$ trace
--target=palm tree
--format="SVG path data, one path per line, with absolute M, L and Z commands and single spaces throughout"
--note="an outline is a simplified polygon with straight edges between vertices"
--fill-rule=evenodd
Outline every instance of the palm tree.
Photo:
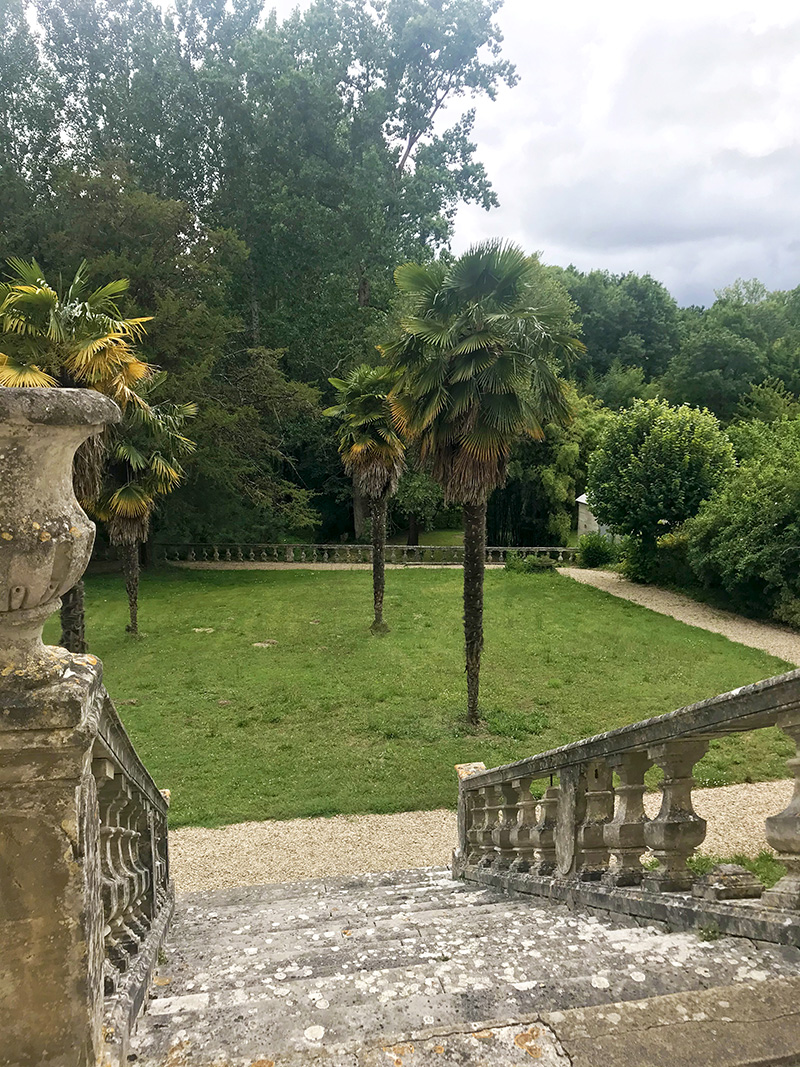
M 545 423 L 570 418 L 564 383 L 558 376 L 558 361 L 583 348 L 564 328 L 563 312 L 536 307 L 534 263 L 517 246 L 496 241 L 477 245 L 451 264 L 405 264 L 396 269 L 395 280 L 408 308 L 392 341 L 381 348 L 398 376 L 390 397 L 395 424 L 402 434 L 419 445 L 421 459 L 444 489 L 445 503 L 461 503 L 464 516 L 464 619 L 469 723 L 477 723 L 480 661 L 483 644 L 483 591 L 487 500 L 492 491 L 504 483 L 512 443 L 523 432 L 540 439 Z
M 122 423 L 110 430 L 103 484 L 97 499 L 88 509 L 105 523 L 110 542 L 118 548 L 122 559 L 129 605 L 129 633 L 139 637 L 138 619 L 139 560 L 140 546 L 148 537 L 151 517 L 159 499 L 174 490 L 185 476 L 180 460 L 194 451 L 194 443 L 182 433 L 186 422 L 198 413 L 195 403 L 152 403 L 151 398 L 167 378 L 165 371 L 153 375 L 137 387 L 135 401 L 124 404 Z
M 148 377 L 152 369 L 137 356 L 134 345 L 144 334 L 145 318 L 123 318 L 116 302 L 128 289 L 128 280 L 118 279 L 89 292 L 87 263 L 83 261 L 68 286 L 51 287 L 37 262 L 10 258 L 8 280 L 0 283 L 0 333 L 5 335 L 0 356 L 0 386 L 33 387 L 78 386 L 98 389 L 124 405 L 130 401 L 137 385 Z M 87 441 L 77 452 L 73 474 L 76 496 L 84 505 L 98 496 L 104 453 L 102 437 Z M 62 625 L 61 644 L 71 652 L 86 653 L 83 581 L 62 597 L 61 621 Z
M 344 379 L 328 379 L 339 393 L 339 403 L 325 411 L 326 415 L 339 417 L 342 421 L 339 431 L 339 450 L 345 470 L 353 479 L 354 488 L 365 496 L 370 502 L 373 569 L 374 618 L 371 629 L 374 634 L 388 633 L 388 627 L 382 618 L 385 583 L 385 552 L 387 507 L 388 499 L 396 490 L 398 481 L 405 467 L 404 445 L 393 425 L 388 396 L 394 380 L 387 367 L 360 365 Z

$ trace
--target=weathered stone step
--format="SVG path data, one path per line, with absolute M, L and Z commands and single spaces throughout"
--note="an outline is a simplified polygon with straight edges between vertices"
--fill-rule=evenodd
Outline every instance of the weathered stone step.
M 482 1049 L 481 1028 L 498 1029 L 497 1059 L 451 1059 L 414 1059 L 412 1063 L 517 1064 L 523 1052 L 511 1039 L 529 1032 L 512 1026 L 557 1013 L 676 993 L 691 999 L 720 984 L 731 986 L 800 974 L 800 951 L 773 946 L 758 948 L 743 939 L 701 940 L 693 934 L 669 934 L 567 911 L 565 907 L 514 898 L 452 882 L 439 871 L 412 877 L 400 875 L 397 881 L 369 879 L 298 888 L 277 887 L 182 898 L 153 998 L 133 1046 L 142 1067 L 207 1067 L 211 1065 L 324 1063 L 330 1067 L 371 1067 L 381 1045 L 409 1043 L 422 1048 L 437 1035 L 458 1034 L 452 1050 Z M 563 1064 L 555 1039 L 540 1046 L 542 1062 Z M 390 1064 L 397 1059 L 406 1067 L 409 1053 L 391 1055 Z

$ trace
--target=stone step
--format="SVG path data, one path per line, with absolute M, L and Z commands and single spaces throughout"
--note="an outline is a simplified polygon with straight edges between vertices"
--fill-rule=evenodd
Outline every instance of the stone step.
M 176 919 L 148 1008 L 132 1047 L 141 1067 L 196 1067 L 315 1063 L 338 1067 L 371 1067 L 380 1063 L 518 1064 L 528 1050 L 514 1041 L 533 1042 L 531 1027 L 544 1035 L 536 1046 L 543 1062 L 564 1064 L 556 1037 L 540 1022 L 549 1013 L 602 1010 L 604 1006 L 676 995 L 688 1003 L 722 986 L 735 989 L 750 981 L 757 988 L 800 975 L 800 951 L 777 946 L 757 947 L 743 939 L 700 940 L 694 933 L 673 934 L 569 911 L 565 906 L 506 896 L 451 881 L 443 870 L 427 871 L 276 886 L 191 895 L 179 899 Z M 435 1041 L 457 1034 L 448 1045 L 454 1058 L 440 1060 Z M 495 1042 L 492 1060 L 479 1058 L 485 1041 Z M 415 1052 L 390 1050 L 412 1044 Z

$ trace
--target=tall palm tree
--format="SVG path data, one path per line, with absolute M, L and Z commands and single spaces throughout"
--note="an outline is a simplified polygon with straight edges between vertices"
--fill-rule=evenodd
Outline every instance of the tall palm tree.
M 185 476 L 180 460 L 195 451 L 194 443 L 183 432 L 186 422 L 198 413 L 195 403 L 152 403 L 152 397 L 167 377 L 165 372 L 159 372 L 137 386 L 135 402 L 124 403 L 122 423 L 110 430 L 102 489 L 88 510 L 105 522 L 110 542 L 117 547 L 121 555 L 129 604 L 129 633 L 139 637 L 138 618 L 139 563 L 140 546 L 148 537 L 151 517 L 159 499 L 174 490 Z
M 537 307 L 533 263 L 518 246 L 495 241 L 477 245 L 451 264 L 406 264 L 397 268 L 394 278 L 409 311 L 401 319 L 395 338 L 381 348 L 398 377 L 390 397 L 395 424 L 403 435 L 418 443 L 421 458 L 444 490 L 445 502 L 462 504 L 464 516 L 464 617 L 469 722 L 477 724 L 480 660 L 483 643 L 483 591 L 487 500 L 492 491 L 504 483 L 512 443 L 523 432 L 540 439 L 545 423 L 570 418 L 564 382 L 558 376 L 558 363 L 583 347 L 565 329 L 562 312 Z
M 328 379 L 339 393 L 339 403 L 325 410 L 326 415 L 339 417 L 342 421 L 339 430 L 339 450 L 345 470 L 353 478 L 354 488 L 365 496 L 371 505 L 374 618 L 371 629 L 374 634 L 385 634 L 389 629 L 383 618 L 383 606 L 385 586 L 385 551 L 388 498 L 396 491 L 398 481 L 405 467 L 404 445 L 393 424 L 388 395 L 393 383 L 393 378 L 387 367 L 373 367 L 362 365 L 353 370 L 345 379 Z
M 123 405 L 132 400 L 138 383 L 146 380 L 152 369 L 138 357 L 134 345 L 144 334 L 145 318 L 123 318 L 116 301 L 128 290 L 128 280 L 118 279 L 89 292 L 87 263 L 83 261 L 69 285 L 50 286 L 37 262 L 10 258 L 7 281 L 0 282 L 0 333 L 4 334 L 0 356 L 0 386 L 33 387 L 89 387 L 104 392 Z M 104 454 L 102 437 L 88 440 L 77 453 L 73 473 L 76 495 L 83 504 L 95 499 L 99 490 Z M 87 652 L 84 621 L 84 589 L 82 580 L 61 598 L 62 645 L 72 652 Z

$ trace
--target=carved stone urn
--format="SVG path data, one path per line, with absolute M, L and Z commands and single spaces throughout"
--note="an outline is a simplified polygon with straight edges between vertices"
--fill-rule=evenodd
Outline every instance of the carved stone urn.
M 60 596 L 75 585 L 87 567 L 93 547 L 95 527 L 78 504 L 73 489 L 73 456 L 82 442 L 122 416 L 115 402 L 93 390 L 0 387 L 0 681 L 14 674 L 31 682 L 50 676 L 67 655 L 63 651 L 43 646 L 41 635 L 44 622 L 60 605 Z

